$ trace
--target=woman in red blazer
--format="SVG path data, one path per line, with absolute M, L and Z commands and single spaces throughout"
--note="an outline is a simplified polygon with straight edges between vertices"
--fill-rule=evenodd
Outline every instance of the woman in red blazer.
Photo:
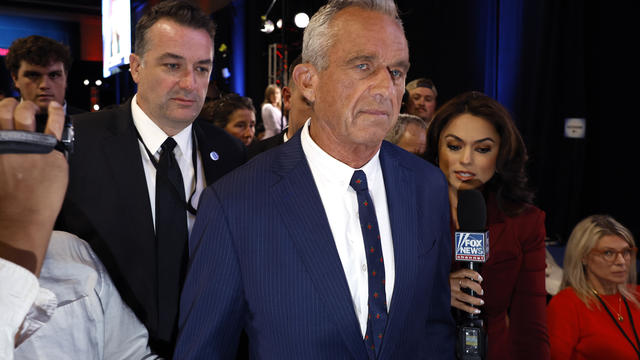
M 527 178 L 524 167 L 527 159 L 526 147 L 508 111 L 498 102 L 479 92 L 467 92 L 454 98 L 442 106 L 435 115 L 428 131 L 425 158 L 440 167 L 448 181 L 451 208 L 452 232 L 459 228 L 457 216 L 458 190 L 479 188 L 484 193 L 487 204 L 487 227 L 489 231 L 490 248 L 488 261 L 481 266 L 480 273 L 462 268 L 460 263 L 454 262 L 450 276 L 451 296 L 451 306 L 466 312 L 481 314 L 488 336 L 488 359 L 549 359 L 550 353 L 546 322 L 545 257 L 545 240 L 544 212 L 532 205 L 533 194 L 526 186 Z M 469 288 L 482 295 L 475 297 L 465 294 L 462 288 Z

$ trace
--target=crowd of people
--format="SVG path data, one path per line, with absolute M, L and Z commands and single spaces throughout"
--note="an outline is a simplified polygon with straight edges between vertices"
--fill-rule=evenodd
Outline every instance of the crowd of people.
M 493 98 L 476 91 L 461 93 L 437 108 L 437 88 L 432 80 L 422 77 L 408 82 L 409 48 L 394 1 L 331 0 L 314 14 L 305 30 L 301 56 L 291 64 L 287 86 L 267 85 L 260 111 L 265 130 L 261 139 L 256 136 L 256 110 L 251 99 L 234 93 L 206 99 L 213 62 L 215 27 L 209 16 L 185 0 L 160 1 L 137 22 L 130 68 L 138 92 L 122 105 L 86 114 L 64 102 L 70 58 L 67 48 L 53 40 L 34 35 L 13 42 L 6 61 L 20 99 L 0 99 L 0 358 L 144 359 L 149 358 L 204 359 L 262 358 L 267 359 L 456 359 L 457 324 L 469 314 L 483 318 L 487 337 L 485 359 L 563 359 L 640 358 L 640 305 L 636 282 L 636 244 L 629 230 L 608 215 L 592 215 L 577 224 L 566 244 L 561 291 L 548 302 L 545 287 L 545 212 L 535 206 L 526 171 L 527 148 L 508 110 Z M 485 228 L 490 238 L 489 259 L 476 271 L 453 259 L 456 231 L 460 231 L 459 194 L 467 190 L 480 190 L 487 208 Z M 76 134 L 72 152 L 60 141 L 70 122 Z M 38 129 L 45 134 L 33 139 L 25 135 Z M 34 142 L 48 151 L 34 150 Z

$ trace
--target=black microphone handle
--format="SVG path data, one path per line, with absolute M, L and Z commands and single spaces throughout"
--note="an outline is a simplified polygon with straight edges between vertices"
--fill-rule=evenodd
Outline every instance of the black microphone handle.
M 480 269 L 480 263 L 478 262 L 466 262 L 467 266 L 466 267 L 470 270 L 471 270 L 475 271 L 479 273 Z M 473 290 L 472 289 L 467 287 L 463 291 L 467 294 L 476 297 L 477 293 Z M 471 319 L 475 319 L 479 317 L 479 314 L 474 314 L 466 312 L 467 318 Z M 474 281 L 476 280 L 471 280 Z

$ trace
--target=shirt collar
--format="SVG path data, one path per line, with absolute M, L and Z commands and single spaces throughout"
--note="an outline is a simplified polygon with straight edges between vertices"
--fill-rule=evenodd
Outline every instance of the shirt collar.
M 149 118 L 139 106 L 136 101 L 137 95 L 134 96 L 131 102 L 131 108 L 134 124 L 138 131 L 142 140 L 147 148 L 154 154 L 159 154 L 162 145 L 168 136 L 158 125 Z M 192 141 L 191 132 L 192 124 L 190 124 L 172 138 L 176 141 L 179 152 L 174 150 L 175 155 L 181 154 L 188 155 L 191 151 Z
M 334 158 L 317 145 L 310 136 L 309 130 L 310 118 L 303 127 L 301 134 L 301 142 L 303 150 L 313 174 L 316 182 L 328 183 L 343 188 L 348 188 L 351 179 L 355 170 L 363 170 L 367 176 L 368 188 L 375 186 L 378 179 L 382 179 L 381 167 L 379 156 L 380 150 L 364 165 L 359 169 L 355 169 Z

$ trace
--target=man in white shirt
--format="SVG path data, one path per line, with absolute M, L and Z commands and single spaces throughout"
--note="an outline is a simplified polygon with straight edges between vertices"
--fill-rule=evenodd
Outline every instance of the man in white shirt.
M 313 115 L 296 136 L 226 176 L 204 192 L 190 244 L 191 263 L 181 299 L 179 336 L 175 357 L 181 359 L 232 359 L 241 329 L 247 330 L 251 355 L 259 359 L 454 359 L 455 340 L 448 282 L 451 254 L 447 184 L 439 169 L 383 140 L 398 116 L 409 60 L 407 41 L 393 1 L 331 0 L 312 17 L 303 37 L 302 63 L 293 70 L 297 88 L 313 106 Z
M 0 249 L 0 358 L 36 359 L 55 358 L 80 359 L 147 358 L 151 356 L 148 344 L 148 332 L 122 300 L 101 263 L 85 242 L 69 234 L 51 231 L 65 192 L 68 178 L 68 168 L 64 156 L 58 150 L 47 154 L 0 154 Z M 35 126 L 35 114 L 39 107 L 28 100 L 18 105 L 14 99 L 5 99 L 0 104 L 0 130 L 33 130 Z M 53 101 L 48 104 L 49 121 L 45 132 L 60 139 L 64 120 L 64 109 Z M 14 340 L 18 346 L 14 351 Z

